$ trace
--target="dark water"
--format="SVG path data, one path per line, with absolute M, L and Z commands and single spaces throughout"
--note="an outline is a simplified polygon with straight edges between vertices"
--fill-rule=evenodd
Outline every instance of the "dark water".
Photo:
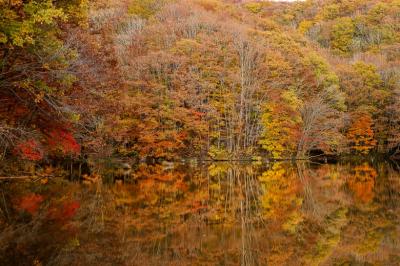
M 217 163 L 213 164 L 193 165 L 141 166 L 125 176 L 125 181 L 98 177 L 94 174 L 84 182 L 57 178 L 32 182 L 2 182 L 0 200 L 2 233 L 0 239 L 1 262 L 5 265 L 386 265 L 400 265 L 400 175 L 395 164 L 387 162 L 347 162 L 333 165 L 302 163 L 295 164 L 281 163 L 265 165 Z

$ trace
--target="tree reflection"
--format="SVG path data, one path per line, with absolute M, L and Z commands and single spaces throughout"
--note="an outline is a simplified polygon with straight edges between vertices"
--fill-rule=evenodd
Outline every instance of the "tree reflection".
M 347 183 L 350 189 L 353 193 L 355 200 L 362 203 L 370 203 L 374 196 L 375 179 L 377 176 L 377 171 L 367 163 L 363 163 L 363 164 L 355 166 L 350 172 L 348 178 Z
M 265 218 L 281 222 L 282 229 L 294 233 L 298 224 L 303 220 L 302 214 L 300 210 L 304 199 L 299 195 L 301 183 L 294 169 L 288 165 L 284 165 L 283 163 L 276 163 L 259 177 L 263 191 L 260 201 L 263 208 L 263 214 Z
M 89 185 L 67 182 L 59 184 L 52 181 L 40 186 L 14 186 L 8 188 L 9 194 L 5 194 L 10 221 L 1 215 L 1 224 L 9 224 L 11 228 L 42 228 L 32 231 L 29 243 L 19 243 L 20 247 L 36 246 L 41 251 L 21 264 L 33 263 L 36 258 L 43 264 L 58 265 L 94 265 L 101 259 L 105 264 L 124 265 L 303 265 L 367 264 L 394 265 L 399 261 L 399 209 L 400 189 L 399 172 L 387 163 L 344 163 L 335 165 L 302 163 L 294 164 L 280 162 L 269 165 L 236 164 L 228 163 L 202 164 L 194 168 L 183 165 L 166 168 L 160 165 L 140 165 L 132 175 L 131 179 L 124 182 L 97 182 Z M 59 222 L 50 223 L 46 219 L 70 213 L 66 226 Z M 19 215 L 22 210 L 28 217 L 38 215 L 43 218 L 39 224 L 34 218 L 27 226 Z M 14 253 L 8 254 L 16 261 L 21 260 L 21 252 L 16 249 Z M 62 211 L 46 216 L 52 206 L 60 206 Z M 19 201 L 11 201 L 12 195 L 18 195 Z M 4 204 L 0 204 L 2 215 L 6 210 Z M 51 239 L 54 234 L 54 241 L 63 240 L 56 245 Z M 68 207 L 63 202 L 74 203 Z M 79 209 L 73 208 L 79 202 Z M 11 241 L 3 247 L 10 246 Z

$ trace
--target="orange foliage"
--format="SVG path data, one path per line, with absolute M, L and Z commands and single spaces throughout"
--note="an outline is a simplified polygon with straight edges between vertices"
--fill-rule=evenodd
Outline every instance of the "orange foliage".
M 353 123 L 348 131 L 347 137 L 350 143 L 351 143 L 351 147 L 355 152 L 363 154 L 369 154 L 370 150 L 374 148 L 377 142 L 374 138 L 374 132 L 372 128 L 373 122 L 371 116 L 367 113 L 360 113 L 355 116 Z
M 366 162 L 365 164 L 358 166 L 354 168 L 354 174 L 350 176 L 348 182 L 349 188 L 353 191 L 355 198 L 359 201 L 363 203 L 368 203 L 373 199 L 374 195 L 375 177 L 376 179 L 377 174 L 376 170 L 370 166 Z

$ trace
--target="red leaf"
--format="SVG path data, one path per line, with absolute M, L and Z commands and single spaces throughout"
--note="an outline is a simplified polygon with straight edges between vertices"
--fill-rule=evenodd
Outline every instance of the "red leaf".
M 24 159 L 35 161 L 41 160 L 43 157 L 43 153 L 41 149 L 39 148 L 39 144 L 34 140 L 32 139 L 18 144 L 14 149 L 14 154 L 18 155 Z
M 43 201 L 44 200 L 42 196 L 41 195 L 33 194 L 29 194 L 29 195 L 22 197 L 19 202 L 18 207 L 18 208 L 27 212 L 31 214 L 31 215 L 35 215 L 37 212 L 40 205 Z
M 54 150 L 58 150 L 65 154 L 79 155 L 80 151 L 80 146 L 75 139 L 71 133 L 65 130 L 59 129 L 57 130 L 52 130 L 49 135 L 48 142 L 50 148 Z
M 50 219 L 55 220 L 59 222 L 65 222 L 69 220 L 75 216 L 77 211 L 80 207 L 80 203 L 76 201 L 71 201 L 73 202 L 64 203 L 61 207 L 57 208 L 53 207 L 55 208 L 50 209 L 49 213 L 48 215 Z

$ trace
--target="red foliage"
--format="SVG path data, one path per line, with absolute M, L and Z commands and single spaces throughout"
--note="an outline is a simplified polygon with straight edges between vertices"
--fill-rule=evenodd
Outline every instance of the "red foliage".
M 35 215 L 37 212 L 40 205 L 43 201 L 44 200 L 42 196 L 40 195 L 34 194 L 30 194 L 25 196 L 20 199 L 18 205 L 18 209 L 25 211 L 31 214 L 31 215 Z
M 74 202 L 67 203 L 63 205 L 62 212 L 62 217 L 67 220 L 70 219 L 76 215 L 76 213 L 80 206 L 80 203 L 76 201 L 72 201 Z
M 19 105 L 15 107 L 14 111 L 14 115 L 17 117 L 22 117 L 28 114 L 29 113 L 29 109 L 24 106 L 21 106 Z
M 41 149 L 39 147 L 39 143 L 32 139 L 24 142 L 19 143 L 15 148 L 14 150 L 14 154 L 28 160 L 35 161 L 41 160 L 43 157 L 43 153 Z
M 51 150 L 55 151 L 59 151 L 63 153 L 63 154 L 78 155 L 80 154 L 80 146 L 77 142 L 73 136 L 69 131 L 62 129 L 54 129 L 56 130 L 52 130 L 49 134 L 48 141 L 48 146 L 49 144 Z
M 188 133 L 186 132 L 181 132 L 177 134 L 177 139 L 182 140 L 186 140 L 188 137 Z
M 80 203 L 76 201 L 71 201 L 73 202 L 67 202 L 63 204 L 62 205 L 62 206 L 58 208 L 51 208 L 48 215 L 50 219 L 60 222 L 65 222 L 69 220 L 75 216 L 77 211 L 80 207 Z
M 205 113 L 196 111 L 193 111 L 193 114 L 196 119 L 203 119 L 201 118 L 205 116 Z

